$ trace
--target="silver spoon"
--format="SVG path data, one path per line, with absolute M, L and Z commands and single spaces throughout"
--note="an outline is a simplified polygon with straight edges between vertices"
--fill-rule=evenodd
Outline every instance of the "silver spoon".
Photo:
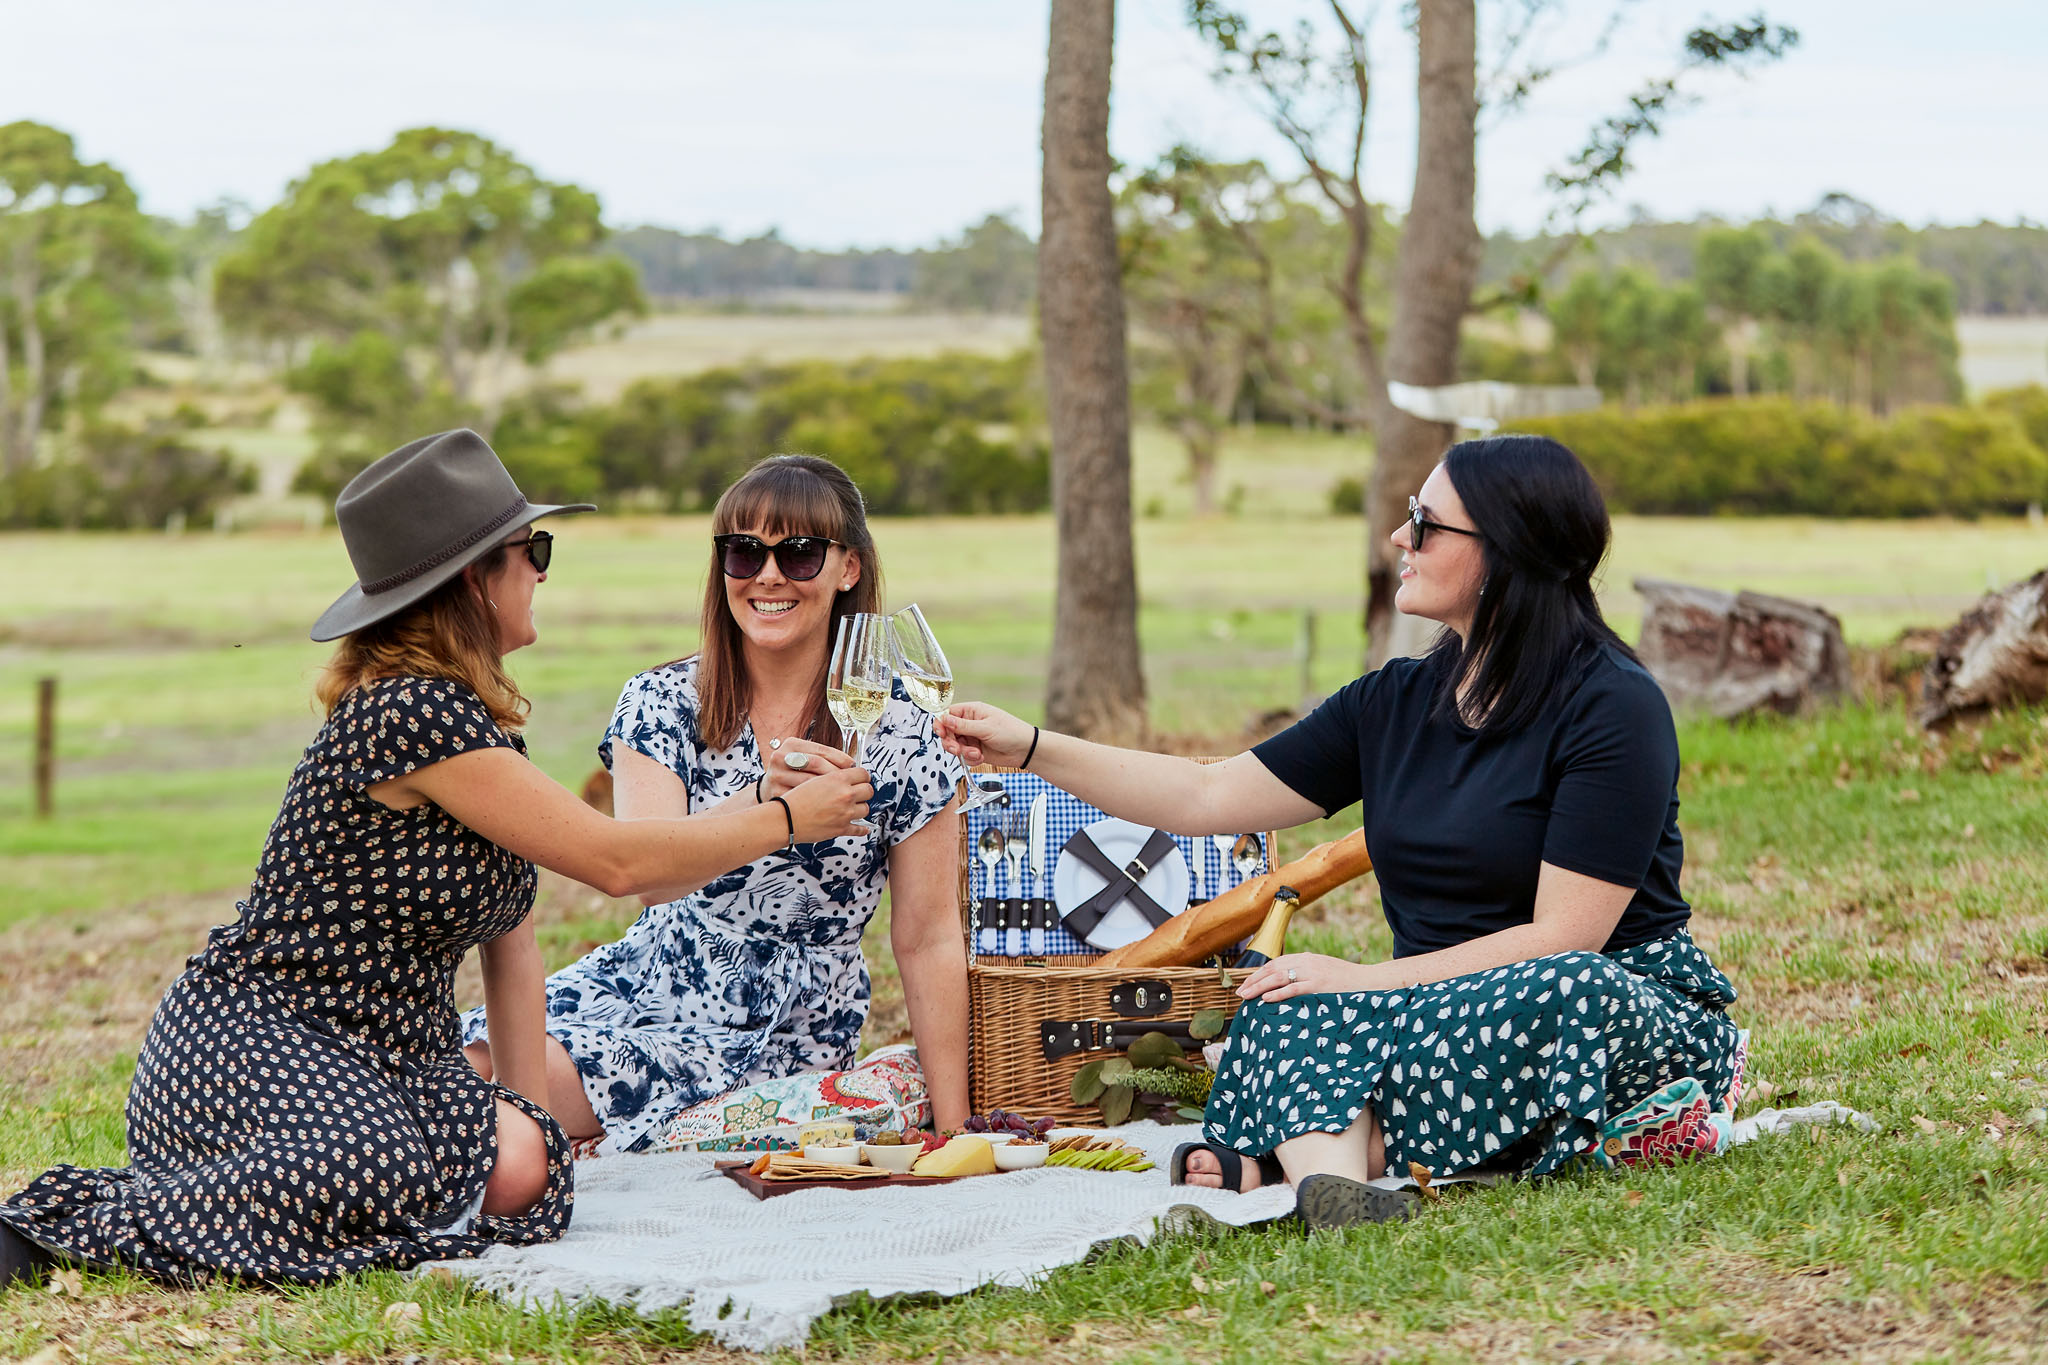
M 995 871 L 1004 858 L 1006 837 L 996 821 L 991 820 L 985 827 L 977 843 L 976 856 L 985 869 L 981 917 L 974 947 L 977 953 L 988 953 L 996 950 L 991 941 L 999 945 L 1000 929 L 991 929 L 987 923 L 994 915 L 999 902 L 995 898 Z
M 1231 848 L 1230 856 L 1241 880 L 1248 880 L 1257 869 L 1262 855 L 1262 845 L 1258 836 L 1247 833 L 1239 836 Z

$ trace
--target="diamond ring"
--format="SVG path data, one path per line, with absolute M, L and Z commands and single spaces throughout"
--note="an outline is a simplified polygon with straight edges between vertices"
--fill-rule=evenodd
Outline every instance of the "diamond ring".
M 807 768 L 809 760 L 809 754 L 801 752 L 793 752 L 785 757 L 785 764 L 790 770 L 802 771 Z
M 1296 969 L 1289 967 L 1285 973 L 1285 980 L 1290 983 L 1296 982 L 1298 978 L 1298 974 Z

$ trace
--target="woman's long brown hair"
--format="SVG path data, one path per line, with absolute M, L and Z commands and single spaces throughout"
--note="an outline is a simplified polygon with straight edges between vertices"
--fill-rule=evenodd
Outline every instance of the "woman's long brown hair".
M 500 546 L 411 608 L 343 637 L 316 682 L 315 695 L 329 716 L 352 690 L 379 679 L 410 676 L 443 678 L 466 684 L 478 695 L 499 727 L 515 734 L 523 725 L 531 707 L 504 668 L 494 617 L 474 585 L 491 577 L 503 566 L 506 549 Z
M 773 455 L 757 463 L 721 496 L 712 514 L 713 535 L 754 528 L 778 539 L 791 535 L 820 535 L 838 541 L 859 556 L 862 574 L 850 591 L 835 593 L 827 629 L 827 652 L 844 615 L 876 611 L 882 598 L 882 572 L 859 491 L 845 472 L 829 460 L 813 455 Z M 742 648 L 742 632 L 728 605 L 719 551 L 713 546 L 701 615 L 702 642 L 697 680 L 700 737 L 711 749 L 724 750 L 734 743 L 746 718 L 752 692 Z M 846 743 L 825 703 L 823 668 L 813 684 L 810 732 L 842 748 Z

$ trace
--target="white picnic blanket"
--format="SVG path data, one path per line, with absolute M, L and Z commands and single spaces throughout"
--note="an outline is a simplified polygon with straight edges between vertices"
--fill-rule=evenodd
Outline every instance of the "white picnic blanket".
M 806 1190 L 759 1201 L 713 1168 L 724 1157 L 689 1152 L 615 1157 L 579 1163 L 573 1219 L 567 1235 L 551 1245 L 493 1247 L 477 1259 L 437 1262 L 413 1272 L 442 1269 L 522 1303 L 603 1301 L 647 1312 L 686 1306 L 690 1325 L 730 1347 L 763 1351 L 800 1346 L 815 1321 L 850 1294 L 963 1293 L 987 1285 L 1026 1285 L 1054 1268 L 1079 1262 L 1101 1243 L 1126 1238 L 1146 1243 L 1164 1229 L 1202 1220 L 1189 1205 L 1223 1224 L 1246 1226 L 1282 1217 L 1294 1209 L 1294 1189 L 1285 1185 L 1239 1194 L 1167 1183 L 1167 1162 L 1176 1144 L 1200 1139 L 1199 1125 L 1162 1126 L 1144 1121 L 1117 1128 L 1117 1135 L 1147 1151 L 1157 1168 L 1151 1172 L 1108 1173 L 1052 1168 L 917 1187 Z M 1734 1125 L 1737 1144 L 1803 1124 L 1875 1124 L 1851 1110 L 1825 1103 L 1794 1110 L 1767 1110 Z M 1396 1187 L 1414 1182 L 1390 1178 L 1373 1183 Z
M 1116 1135 L 1148 1152 L 1157 1169 L 1134 1173 L 1049 1168 L 919 1187 L 805 1190 L 759 1201 L 713 1167 L 731 1155 L 674 1153 L 606 1158 L 580 1163 L 571 1227 L 561 1240 L 546 1245 L 493 1247 L 476 1259 L 438 1262 L 419 1271 L 442 1268 L 521 1303 L 600 1300 L 646 1312 L 687 1306 L 690 1324 L 728 1346 L 759 1351 L 796 1347 L 836 1301 L 862 1290 L 875 1297 L 922 1292 L 954 1295 L 987 1285 L 1024 1285 L 1058 1267 L 1080 1262 L 1099 1244 L 1126 1237 L 1144 1243 L 1185 1215 L 1169 1211 L 1192 1204 L 1220 1222 L 1241 1226 L 1284 1216 L 1295 1206 L 1291 1186 L 1237 1194 L 1167 1183 L 1167 1162 L 1176 1143 L 1199 1139 L 1198 1124 L 1165 1127 L 1147 1122 L 1124 1125 Z

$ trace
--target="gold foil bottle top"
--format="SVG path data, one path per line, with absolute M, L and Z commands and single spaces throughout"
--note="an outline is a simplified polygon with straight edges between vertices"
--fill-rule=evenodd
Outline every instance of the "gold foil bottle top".
M 1256 967 L 1283 953 L 1286 932 L 1292 915 L 1299 905 L 1299 894 L 1294 888 L 1283 885 L 1275 891 L 1273 900 L 1265 919 L 1235 964 L 1239 968 Z

